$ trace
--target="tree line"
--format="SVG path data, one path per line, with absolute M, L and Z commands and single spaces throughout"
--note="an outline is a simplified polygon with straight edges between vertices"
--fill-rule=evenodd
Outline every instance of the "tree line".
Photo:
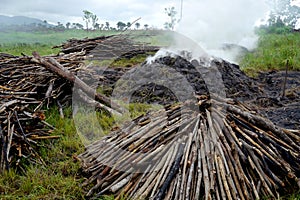
M 141 28 L 146 30 L 149 29 L 149 25 L 144 23 L 143 28 L 139 22 L 136 22 L 132 28 L 132 26 L 131 22 L 124 22 L 120 21 L 116 23 L 116 26 L 111 25 L 111 23 L 107 21 L 103 23 L 100 23 L 97 15 L 87 10 L 83 10 L 83 17 L 84 25 L 83 25 L 79 23 L 73 23 L 67 22 L 65 26 L 59 22 L 58 23 L 57 27 L 58 26 L 62 29 L 84 29 L 88 31 L 93 30 L 108 30 L 121 31 L 130 28 L 137 29 L 141 29 Z

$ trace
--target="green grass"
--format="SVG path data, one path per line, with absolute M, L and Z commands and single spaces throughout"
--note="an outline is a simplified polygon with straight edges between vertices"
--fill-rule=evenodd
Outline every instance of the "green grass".
M 58 54 L 59 50 L 58 48 L 52 49 L 53 46 L 59 45 L 65 42 L 69 39 L 74 38 L 81 39 L 86 37 L 91 38 L 99 36 L 105 36 L 117 34 L 130 34 L 131 38 L 138 42 L 147 43 L 153 45 L 167 45 L 171 43 L 172 39 L 169 32 L 165 31 L 137 30 L 129 30 L 123 33 L 118 31 L 92 31 L 88 32 L 84 30 L 67 30 L 60 32 L 55 31 L 43 32 L 0 32 L 0 53 L 7 53 L 20 56 L 22 53 L 26 55 L 31 55 L 33 51 L 38 51 L 42 55 Z
M 53 134 L 62 136 L 60 139 L 42 142 L 38 152 L 45 162 L 47 166 L 35 164 L 31 164 L 26 167 L 26 173 L 24 174 L 20 173 L 13 169 L 6 173 L 0 176 L 0 199 L 80 199 L 84 199 L 84 193 L 83 189 L 80 185 L 82 178 L 79 174 L 80 163 L 75 161 L 74 156 L 84 151 L 84 148 L 76 132 L 72 119 L 70 118 L 71 114 L 71 109 L 66 109 L 65 111 L 66 119 L 60 119 L 57 109 L 53 108 L 46 112 L 47 120 L 50 123 L 54 123 L 57 129 Z
M 247 54 L 241 59 L 240 64 L 241 68 L 249 75 L 254 76 L 260 71 L 279 70 L 284 70 L 288 59 L 289 63 L 289 70 L 300 70 L 300 33 L 272 34 L 267 34 L 265 33 L 260 36 L 258 47 L 252 52 Z
M 22 53 L 30 56 L 33 51 L 38 51 L 42 55 L 58 54 L 60 48 L 52 49 L 53 46 L 59 45 L 65 42 L 69 39 L 74 38 L 80 39 L 88 37 L 90 38 L 100 36 L 105 36 L 114 34 L 118 34 L 120 32 L 112 31 L 92 31 L 88 32 L 84 30 L 67 30 L 60 32 L 55 31 L 43 32 L 0 32 L 0 52 L 7 53 L 20 56 Z
M 138 55 L 128 59 L 129 58 L 124 58 L 105 60 L 87 60 L 86 59 L 85 64 L 90 66 L 105 67 L 132 67 L 138 65 L 142 63 L 146 60 L 147 57 L 152 56 L 156 53 L 154 52 L 146 52 L 148 53 Z
M 43 141 L 40 145 L 38 152 L 47 165 L 31 164 L 26 167 L 25 174 L 12 168 L 10 171 L 5 173 L 0 176 L 0 199 L 77 199 L 84 199 L 84 197 L 86 190 L 79 185 L 83 182 L 83 177 L 80 173 L 80 163 L 75 159 L 77 155 L 84 151 L 84 145 L 79 135 L 76 131 L 71 108 L 66 108 L 64 111 L 65 118 L 61 119 L 56 106 L 46 111 L 46 121 L 51 124 L 55 125 L 56 129 L 53 134 L 62 136 L 60 139 Z M 115 126 L 145 113 L 154 107 L 150 105 L 144 104 L 131 104 L 126 107 L 129 109 L 129 115 L 118 117 L 113 117 L 103 111 L 98 111 L 96 120 L 101 126 L 106 134 Z M 109 196 L 103 199 L 114 199 Z
M 57 48 L 55 49 L 51 48 L 55 45 L 48 44 L 36 43 L 31 44 L 25 43 L 18 43 L 14 44 L 0 44 L 0 53 L 7 53 L 18 56 L 25 55 L 31 56 L 32 52 L 37 51 L 38 51 L 40 55 L 49 55 L 54 54 L 54 55 L 59 53 L 59 49 Z

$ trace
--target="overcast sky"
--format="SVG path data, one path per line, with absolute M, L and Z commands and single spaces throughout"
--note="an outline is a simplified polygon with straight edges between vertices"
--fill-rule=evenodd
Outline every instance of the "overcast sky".
M 98 16 L 100 24 L 109 21 L 112 23 L 117 23 L 118 21 L 131 22 L 140 17 L 141 17 L 140 24 L 148 24 L 155 27 L 162 27 L 166 20 L 166 16 L 164 12 L 164 8 L 174 6 L 179 9 L 181 0 L 104 0 L 61 0 L 57 1 L 51 0 L 0 0 L 0 14 L 4 15 L 25 16 L 37 18 L 54 23 L 60 22 L 64 24 L 68 22 L 78 22 L 82 23 L 83 10 L 87 10 L 90 11 Z M 114 26 L 116 24 L 110 24 Z
M 140 17 L 141 17 L 140 24 L 148 24 L 151 26 L 159 28 L 163 27 L 164 22 L 167 21 L 167 17 L 164 12 L 164 8 L 174 6 L 179 13 L 181 0 L 61 0 L 57 1 L 53 0 L 0 0 L 0 14 L 12 16 L 25 16 L 37 18 L 54 23 L 60 22 L 64 24 L 68 22 L 77 22 L 82 23 L 83 10 L 88 10 L 97 15 L 99 19 L 99 24 L 104 23 L 109 20 L 114 27 L 118 21 L 131 22 Z M 205 0 L 183 0 L 184 4 L 183 8 L 184 14 L 190 14 L 192 11 L 194 15 L 198 15 L 197 11 L 186 10 L 187 6 L 193 7 L 193 3 L 200 4 L 207 1 Z M 232 1 L 220 0 L 210 0 L 210 5 L 217 4 L 223 4 L 225 5 Z M 206 9 L 210 12 L 214 12 L 214 6 L 211 6 Z M 291 0 L 296 2 L 300 2 L 300 0 Z M 244 6 L 247 10 L 247 5 Z M 230 5 L 234 6 L 233 4 L 229 3 Z

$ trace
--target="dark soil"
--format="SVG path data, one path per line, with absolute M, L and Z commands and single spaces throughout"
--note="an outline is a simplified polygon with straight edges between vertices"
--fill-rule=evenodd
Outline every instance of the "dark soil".
M 261 113 L 263 114 L 272 121 L 279 126 L 291 129 L 300 129 L 300 71 L 288 71 L 287 78 L 285 94 L 283 98 L 283 85 L 285 77 L 285 71 L 271 71 L 273 72 L 261 73 L 258 77 L 258 84 L 261 84 L 261 86 L 264 91 L 265 95 L 258 98 L 254 102 L 258 107 Z

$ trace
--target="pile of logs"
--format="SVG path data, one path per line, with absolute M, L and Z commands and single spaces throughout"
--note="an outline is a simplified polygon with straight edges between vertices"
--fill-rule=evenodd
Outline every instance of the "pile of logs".
M 238 102 L 216 98 L 212 99 L 202 96 L 197 104 L 188 102 L 173 106 L 169 106 L 162 110 L 137 118 L 122 128 L 113 132 L 106 137 L 88 146 L 85 152 L 78 156 L 83 164 L 83 168 L 88 178 L 83 185 L 95 184 L 86 195 L 98 197 L 105 194 L 114 194 L 116 198 L 125 197 L 129 199 L 257 199 L 261 197 L 276 198 L 281 194 L 289 192 L 300 187 L 300 132 L 277 127 L 271 122 L 255 114 L 244 105 Z
M 98 59 L 113 59 L 117 56 L 124 57 L 129 57 L 134 55 L 151 51 L 155 51 L 158 47 L 150 47 L 143 44 L 136 44 L 125 35 L 118 36 L 98 37 L 97 38 L 77 40 L 73 39 L 60 46 L 62 49 L 60 54 L 55 56 L 46 56 L 42 57 L 35 53 L 31 56 L 18 57 L 3 53 L 0 54 L 0 151 L 0 173 L 12 167 L 17 167 L 23 170 L 22 163 L 44 163 L 38 153 L 39 141 L 43 139 L 50 139 L 59 138 L 59 136 L 51 134 L 56 128 L 44 121 L 46 117 L 44 111 L 48 109 L 50 105 L 56 105 L 60 112 L 61 117 L 63 117 L 63 107 L 70 105 L 72 98 L 72 88 L 76 82 L 80 96 L 86 103 L 95 105 L 96 108 L 108 110 L 110 113 L 119 114 L 123 112 L 122 108 L 118 105 L 114 103 L 107 97 L 95 91 L 95 87 L 93 88 L 77 77 L 76 74 L 81 69 L 81 76 L 86 75 L 85 77 L 80 77 L 89 79 L 89 76 L 97 76 L 97 73 L 83 72 L 86 67 L 85 61 L 89 59 L 93 59 L 97 56 Z M 101 80 L 100 74 L 96 79 Z M 126 48 L 132 50 L 127 52 Z
M 87 53 L 84 49 L 79 52 L 76 52 L 54 56 L 48 56 L 42 57 L 35 53 L 31 56 L 18 57 L 2 53 L 0 55 L 0 144 L 0 173 L 7 170 L 12 167 L 16 167 L 24 171 L 23 164 L 28 162 L 35 163 L 45 163 L 38 153 L 39 141 L 45 139 L 50 139 L 59 138 L 59 136 L 51 134 L 55 128 L 45 121 L 46 116 L 44 111 L 48 109 L 50 105 L 56 105 L 59 109 L 61 117 L 63 117 L 63 107 L 71 104 L 72 92 L 72 88 L 75 82 L 82 92 L 80 93 L 82 98 L 88 103 L 96 104 L 99 108 L 108 110 L 110 112 L 118 113 L 122 112 L 121 107 L 111 102 L 109 98 L 98 93 L 92 88 L 86 84 L 76 76 L 76 72 L 85 66 L 84 60 Z M 90 98 L 95 96 L 95 100 Z
M 69 97 L 67 95 L 63 98 L 59 98 L 65 95 L 64 90 L 69 87 L 66 82 L 33 61 L 31 57 L 21 57 L 5 56 L 3 54 L 0 63 L 0 122 L 0 140 L 1 144 L 0 149 L 0 173 L 12 167 L 16 167 L 23 169 L 21 162 L 44 163 L 37 151 L 39 141 L 43 139 L 51 139 L 60 137 L 50 134 L 54 127 L 44 121 L 46 117 L 43 110 L 44 105 L 47 106 L 55 99 L 57 99 L 57 104 L 61 105 L 60 102 Z
M 109 60 L 111 59 L 116 60 L 124 58 L 128 59 L 140 54 L 151 53 L 158 51 L 162 47 L 155 46 L 151 46 L 147 44 L 134 41 L 134 37 L 127 35 L 119 34 L 121 35 L 107 36 L 103 36 L 94 38 L 80 39 L 71 39 L 61 45 L 53 47 L 56 48 L 61 48 L 61 52 L 66 53 L 64 54 L 76 53 L 84 51 L 86 56 L 87 55 L 91 57 L 89 59 L 105 60 Z

